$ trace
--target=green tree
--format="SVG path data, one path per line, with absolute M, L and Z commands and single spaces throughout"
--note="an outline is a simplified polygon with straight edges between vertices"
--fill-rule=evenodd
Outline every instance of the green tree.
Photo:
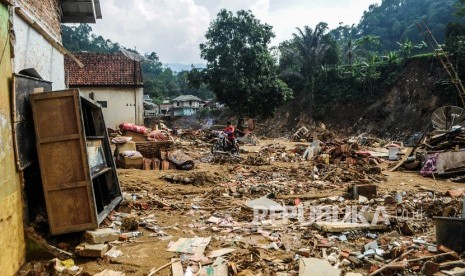
M 98 36 L 92 33 L 92 28 L 87 24 L 79 24 L 78 26 L 72 26 L 62 25 L 62 38 L 63 44 L 66 48 L 72 52 L 86 51 L 90 52 L 103 53 L 114 53 L 119 51 L 121 47 L 118 43 L 115 43 L 110 40 L 105 40 L 102 36 Z
M 465 15 L 465 0 L 458 0 L 454 5 L 455 9 L 456 7 L 456 12 L 455 14 L 459 16 L 464 17 Z
M 231 12 L 223 9 L 218 13 L 217 17 L 211 24 L 205 36 L 207 41 L 200 45 L 201 57 L 207 61 L 207 68 L 200 74 L 193 74 L 192 78 L 196 76 L 202 77 L 208 88 L 215 93 L 218 100 L 224 103 L 235 112 L 252 116 L 261 115 L 268 116 L 272 115 L 275 108 L 283 104 L 286 99 L 290 97 L 292 92 L 283 81 L 278 78 L 278 68 L 268 48 L 271 39 L 274 35 L 271 26 L 262 23 L 250 12 L 239 10 L 235 15 Z
M 398 49 L 398 42 L 411 41 L 414 45 L 420 43 L 423 39 L 423 35 L 419 31 L 415 23 L 419 21 L 425 21 L 440 43 L 444 43 L 444 33 L 446 25 L 453 20 L 454 8 L 454 3 L 460 7 L 465 7 L 463 4 L 465 0 L 382 0 L 380 4 L 371 5 L 368 10 L 363 15 L 357 27 L 357 34 L 359 38 L 369 35 L 378 36 L 381 45 L 378 51 L 383 52 L 393 51 Z M 411 49 L 413 54 L 424 52 L 427 49 L 420 49 L 415 47 Z M 462 17 L 460 21 L 464 21 Z

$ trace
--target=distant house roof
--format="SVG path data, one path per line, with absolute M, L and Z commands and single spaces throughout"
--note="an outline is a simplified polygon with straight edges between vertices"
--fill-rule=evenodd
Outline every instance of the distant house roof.
M 178 102 L 189 101 L 202 101 L 201 99 L 195 96 L 191 95 L 181 95 L 171 100 L 171 102 L 180 101 Z
M 97 87 L 109 87 L 119 86 L 126 87 L 143 87 L 143 82 L 140 62 L 134 61 L 121 54 L 89 53 L 78 53 L 73 55 L 85 65 L 81 68 L 72 59 L 65 54 L 65 68 L 68 72 L 69 86 L 72 87 L 82 87 L 86 86 Z

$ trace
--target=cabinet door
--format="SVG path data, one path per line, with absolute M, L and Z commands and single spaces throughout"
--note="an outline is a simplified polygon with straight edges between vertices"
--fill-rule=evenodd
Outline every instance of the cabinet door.
M 98 227 L 95 208 L 93 190 L 92 190 L 83 129 L 78 90 L 66 90 L 34 94 L 30 96 L 32 107 L 38 154 L 44 193 L 46 202 L 50 230 L 52 235 L 80 231 Z

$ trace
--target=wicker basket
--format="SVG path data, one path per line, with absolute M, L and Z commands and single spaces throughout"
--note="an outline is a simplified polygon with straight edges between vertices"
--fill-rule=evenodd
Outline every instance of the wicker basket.
M 136 142 L 136 150 L 142 154 L 145 158 L 161 158 L 160 149 L 165 148 L 169 148 L 173 145 L 174 141 L 172 140 L 168 140 L 166 141 L 146 141 Z

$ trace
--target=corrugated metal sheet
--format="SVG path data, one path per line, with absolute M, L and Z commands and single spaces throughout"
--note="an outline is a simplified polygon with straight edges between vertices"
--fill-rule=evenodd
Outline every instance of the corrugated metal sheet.
M 101 19 L 102 15 L 99 0 L 61 0 L 62 14 L 63 12 L 62 21 L 64 23 L 95 23 L 97 19 Z

